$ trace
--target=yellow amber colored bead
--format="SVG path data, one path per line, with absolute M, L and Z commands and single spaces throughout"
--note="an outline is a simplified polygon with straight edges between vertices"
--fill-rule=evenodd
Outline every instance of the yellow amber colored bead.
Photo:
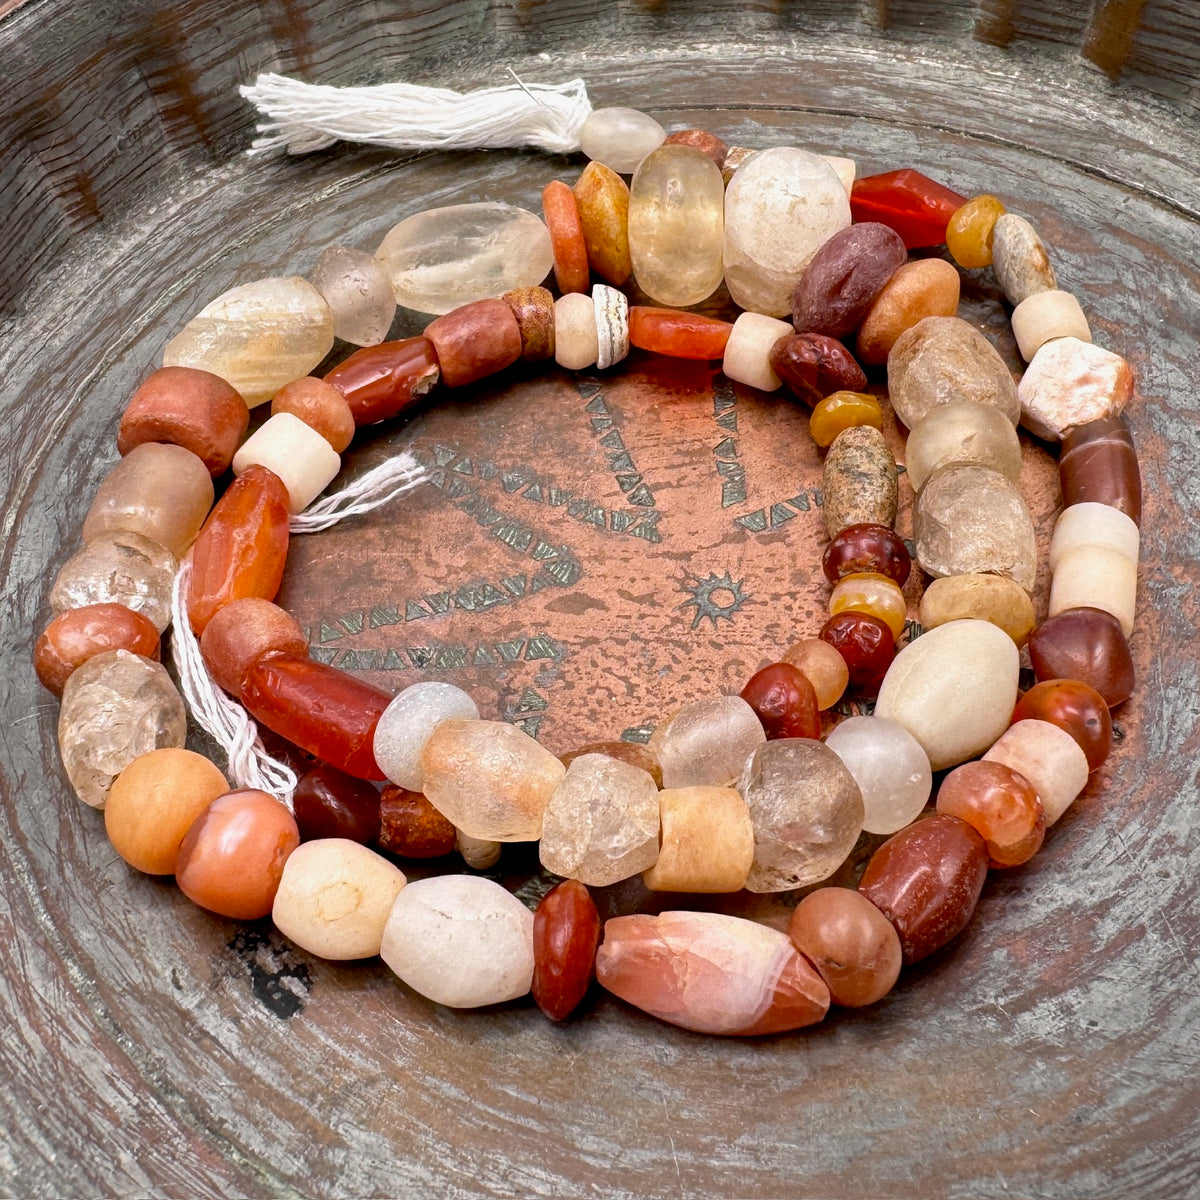
M 839 434 L 849 428 L 866 425 L 882 430 L 883 418 L 883 408 L 872 395 L 843 390 L 835 392 L 821 400 L 814 408 L 810 417 L 810 433 L 815 443 L 822 448 L 829 447 Z
M 964 268 L 979 268 L 991 265 L 993 260 L 993 233 L 996 222 L 1006 211 L 1004 206 L 995 196 L 984 194 L 971 199 L 951 216 L 946 233 L 946 245 L 955 261 Z
M 898 638 L 904 629 L 907 615 L 907 605 L 902 590 L 894 581 L 884 575 L 872 573 L 859 573 L 846 576 L 839 580 L 832 590 L 829 605 L 831 616 L 844 611 L 863 612 L 876 617 L 889 626 L 894 637 Z

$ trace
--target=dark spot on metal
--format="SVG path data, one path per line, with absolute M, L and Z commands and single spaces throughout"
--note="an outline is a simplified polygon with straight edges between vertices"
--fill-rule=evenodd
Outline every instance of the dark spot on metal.
M 272 1015 L 286 1021 L 301 1012 L 311 991 L 311 977 L 308 965 L 298 958 L 286 943 L 259 929 L 249 927 L 241 930 L 228 942 L 228 947 L 248 972 L 252 994 Z

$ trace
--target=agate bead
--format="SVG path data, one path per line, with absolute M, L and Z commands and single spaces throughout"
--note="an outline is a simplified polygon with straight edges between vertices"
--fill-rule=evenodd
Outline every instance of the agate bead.
M 1059 458 L 1059 470 L 1064 507 L 1086 502 L 1097 502 L 1109 505 L 1128 515 L 1135 523 L 1140 524 L 1142 507 L 1142 485 L 1137 455 L 1129 429 L 1121 416 L 1096 419 L 1071 429 L 1064 435 Z
M 630 197 L 629 188 L 616 172 L 599 162 L 591 161 L 573 187 L 590 269 L 611 285 L 622 288 L 632 271 L 628 232 L 628 220 Z
M 1061 728 L 1044 720 L 1024 719 L 1012 724 L 983 757 L 983 761 L 1003 763 L 1022 775 L 1034 788 L 1043 806 L 1047 826 L 1056 824 L 1087 784 L 1089 771 L 1086 755 L 1073 736 Z
M 767 666 L 753 675 L 742 690 L 740 697 L 748 703 L 761 723 L 768 740 L 783 738 L 820 738 L 820 720 L 815 689 L 804 673 L 791 663 L 779 662 Z
M 1025 644 L 1034 628 L 1035 620 L 1033 604 L 1028 593 L 1011 579 L 992 574 L 962 574 L 933 579 L 922 596 L 919 609 L 919 622 L 928 630 L 957 620 L 972 619 L 987 621 L 1006 632 L 1018 647 Z
M 33 654 L 35 670 L 40 682 L 55 695 L 61 695 L 66 682 L 74 671 L 96 655 L 121 649 L 145 658 L 158 660 L 160 645 L 159 632 L 146 616 L 120 604 L 105 603 L 86 606 L 61 613 L 51 621 L 36 642 Z
M 849 678 L 849 686 L 858 693 L 869 696 L 876 695 L 895 656 L 895 640 L 888 625 L 879 618 L 861 612 L 842 612 L 831 617 L 821 629 L 819 637 L 833 647 L 846 662 Z
M 846 575 L 835 584 L 829 600 L 829 612 L 834 615 L 844 611 L 862 612 L 877 617 L 885 622 L 897 640 L 903 632 L 907 619 L 907 603 L 901 590 L 894 581 L 882 575 L 871 573 Z
M 631 345 L 664 356 L 705 361 L 714 361 L 723 357 L 733 328 L 731 323 L 700 315 L 671 309 L 646 306 L 631 306 L 629 313 L 629 334 Z
M 301 776 L 293 794 L 293 808 L 302 841 L 335 838 L 362 844 L 370 843 L 378 836 L 381 824 L 380 811 L 381 802 L 379 790 L 371 783 L 351 776 L 327 764 L 320 764 Z
M 869 394 L 841 390 L 828 395 L 814 406 L 809 423 L 810 435 L 817 446 L 826 448 L 846 429 L 866 424 L 880 430 L 883 425 L 883 409 L 879 402 Z
M 819 638 L 809 638 L 794 644 L 784 654 L 782 660 L 796 667 L 808 678 L 814 689 L 819 710 L 823 711 L 830 708 L 840 700 L 849 682 L 849 671 L 844 658 L 831 644 Z
M 771 369 L 797 398 L 811 407 L 826 397 L 840 392 L 859 393 L 867 386 L 866 376 L 853 356 L 841 342 L 817 333 L 808 332 L 784 336 L 771 347 L 769 359 Z
M 996 222 L 1006 211 L 1004 206 L 995 196 L 984 194 L 973 198 L 954 212 L 946 226 L 946 246 L 959 266 L 968 269 L 982 268 L 991 265 L 993 257 L 993 238 Z
M 323 377 L 341 392 L 350 408 L 357 426 L 370 425 L 401 414 L 417 404 L 436 384 L 440 377 L 440 367 L 432 344 L 424 336 L 388 342 L 356 351 Z
M 1013 722 L 1029 719 L 1046 721 L 1063 729 L 1075 739 L 1087 758 L 1089 772 L 1097 771 L 1111 751 L 1113 736 L 1111 717 L 1105 701 L 1095 689 L 1082 681 L 1067 679 L 1053 679 L 1039 682 L 1022 696 L 1014 709 Z
M 399 857 L 418 859 L 439 857 L 451 853 L 455 848 L 456 832 L 454 827 L 430 802 L 422 793 L 389 784 L 384 787 L 378 805 L 380 828 L 376 839 L 380 848 Z
M 1036 678 L 1041 681 L 1063 678 L 1080 680 L 1095 689 L 1111 709 L 1128 698 L 1135 688 L 1135 675 L 1130 648 L 1118 620 L 1110 613 L 1095 608 L 1079 608 L 1064 611 L 1049 618 L 1036 628 L 1029 639 L 1029 652 Z
M 908 249 L 936 246 L 945 243 L 947 226 L 951 218 L 966 202 L 965 198 L 910 167 L 856 180 L 851 191 L 850 204 L 855 223 L 879 222 L 898 232 Z
M 560 294 L 587 291 L 590 279 L 587 250 L 578 208 L 573 190 L 565 183 L 557 179 L 544 187 L 542 195 L 543 214 L 551 237 L 555 277 Z
M 973 761 L 961 765 L 946 775 L 939 789 L 936 805 L 937 811 L 966 821 L 985 841 L 990 867 L 1002 868 L 1020 865 L 1032 858 L 1044 840 L 1046 821 L 1044 809 L 1033 786 L 1019 773 L 1003 763 L 991 761 Z
M 953 317 L 957 311 L 960 289 L 960 276 L 953 266 L 941 259 L 932 258 L 908 262 L 899 267 L 884 286 L 865 317 L 859 330 L 856 346 L 858 358 L 865 364 L 880 365 L 888 361 L 889 354 L 903 333 L 930 316 Z
M 866 523 L 847 526 L 833 536 L 822 555 L 822 568 L 827 580 L 833 585 L 847 575 L 870 573 L 884 575 L 903 588 L 911 572 L 911 557 L 902 539 L 887 525 Z
M 595 304 L 591 296 L 578 293 L 567 293 L 554 303 L 555 362 L 565 370 L 582 370 L 596 365 L 599 354 L 599 342 Z
M 568 879 L 554 888 L 543 897 L 534 913 L 533 934 L 534 967 L 531 991 L 536 1004 L 549 1019 L 559 1021 L 566 1019 L 582 1000 L 593 977 L 596 951 L 601 937 L 601 923 L 598 911 L 586 887 L 579 880 Z
M 307 640 L 295 619 L 282 608 L 262 598 L 248 597 L 233 601 L 218 610 L 206 626 L 200 640 L 200 648 L 206 666 L 214 681 L 231 696 L 239 699 L 248 672 L 257 661 L 271 654 L 285 653 L 305 657 L 308 652 Z
M 1079 301 L 1073 294 L 1058 289 L 1033 294 L 1014 308 L 1011 318 L 1012 329 L 1021 355 L 1028 363 L 1043 345 L 1058 338 L 1072 337 L 1086 343 L 1092 341 L 1090 328 Z

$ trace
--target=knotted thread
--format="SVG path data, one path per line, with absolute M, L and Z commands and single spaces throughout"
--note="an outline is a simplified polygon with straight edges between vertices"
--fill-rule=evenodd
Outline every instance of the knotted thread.
M 447 89 L 400 83 L 363 87 L 337 87 L 307 84 L 278 74 L 259 74 L 254 84 L 240 86 L 240 94 L 271 120 L 256 127 L 261 135 L 252 142 L 250 155 L 285 149 L 293 155 L 323 149 L 340 140 L 377 144 L 399 150 L 499 149 L 531 146 L 554 153 L 570 153 L 579 149 L 579 131 L 592 109 L 582 78 L 556 85 L 517 83 L 462 93 Z

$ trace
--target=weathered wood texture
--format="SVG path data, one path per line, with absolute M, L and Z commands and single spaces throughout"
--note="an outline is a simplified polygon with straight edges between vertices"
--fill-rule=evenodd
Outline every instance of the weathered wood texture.
M 9 950 L 0 988 L 0 1193 L 18 1195 L 422 1195 L 1198 1197 L 1200 1012 L 1197 798 L 1200 449 L 1193 375 L 1200 352 L 1200 235 L 1192 5 L 950 4 L 459 3 L 416 5 L 204 2 L 88 8 L 28 0 L 0 22 L 0 159 L 3 431 L 0 435 L 0 703 L 0 932 Z M 252 122 L 233 89 L 259 69 L 281 68 L 333 83 L 407 76 L 464 86 L 500 81 L 507 63 L 528 79 L 586 77 L 597 103 L 635 103 L 671 125 L 701 124 L 742 145 L 782 140 L 855 156 L 865 171 L 912 163 L 967 194 L 991 189 L 1036 220 L 1104 342 L 1132 359 L 1142 392 L 1130 412 L 1149 493 L 1135 650 L 1140 690 L 1118 713 L 1122 745 L 1031 865 L 991 879 L 975 921 L 950 953 L 919 967 L 881 1004 L 796 1037 L 731 1043 L 686 1035 L 603 998 L 565 1028 L 550 1028 L 530 1006 L 459 1015 L 408 996 L 378 964 L 339 968 L 298 953 L 267 927 L 218 922 L 114 858 L 97 815 L 74 802 L 57 763 L 55 702 L 35 684 L 29 658 L 54 573 L 72 552 L 95 484 L 114 461 L 116 416 L 172 331 L 216 291 L 263 274 L 303 272 L 333 239 L 371 247 L 394 220 L 436 203 L 496 197 L 536 208 L 541 185 L 579 164 L 532 154 L 424 155 L 410 161 L 347 147 L 301 160 L 245 161 Z M 609 380 L 518 372 L 357 444 L 351 471 L 409 444 L 442 475 L 402 507 L 295 544 L 284 593 L 321 655 L 394 687 L 418 678 L 447 677 L 473 689 L 485 711 L 525 723 L 553 749 L 650 725 L 679 700 L 731 687 L 819 619 L 817 458 L 792 407 L 731 388 L 702 366 L 662 367 L 639 355 Z M 1045 448 L 1025 447 L 1043 554 L 1058 495 Z M 1005 317 L 985 272 L 966 286 L 966 310 L 1013 354 Z M 537 559 L 520 538 L 497 538 L 493 510 L 556 552 Z M 653 902 L 633 883 L 600 897 L 608 910 Z M 532 893 L 543 883 L 517 853 L 504 877 Z M 634 500 L 618 486 L 626 452 L 647 489 Z M 1112 83 L 1079 49 L 1155 93 Z M 738 487 L 718 461 L 745 466 Z

